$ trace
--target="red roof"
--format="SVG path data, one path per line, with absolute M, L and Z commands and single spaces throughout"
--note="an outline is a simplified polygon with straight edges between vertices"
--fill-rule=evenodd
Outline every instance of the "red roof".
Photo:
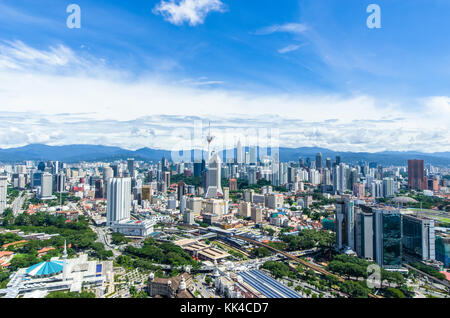
M 11 243 L 5 244 L 1 247 L 5 248 L 9 248 L 7 247 L 15 245 L 19 244 L 28 242 L 25 240 L 22 240 L 20 241 L 13 242 Z
M 56 248 L 52 247 L 45 247 L 41 249 L 38 251 L 38 255 L 39 254 L 45 253 L 51 250 L 53 250 Z
M 12 255 L 14 252 L 8 251 L 1 251 L 0 254 L 0 258 L 4 258 L 3 257 Z
M 447 280 L 450 281 L 450 272 L 442 271 L 441 273 L 445 275 Z

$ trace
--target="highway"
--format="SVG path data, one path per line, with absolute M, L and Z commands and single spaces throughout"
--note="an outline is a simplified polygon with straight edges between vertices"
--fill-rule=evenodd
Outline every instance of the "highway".
M 10 207 L 12 210 L 15 218 L 20 212 L 21 212 L 26 196 L 23 191 L 22 191 L 18 197 L 11 203 Z

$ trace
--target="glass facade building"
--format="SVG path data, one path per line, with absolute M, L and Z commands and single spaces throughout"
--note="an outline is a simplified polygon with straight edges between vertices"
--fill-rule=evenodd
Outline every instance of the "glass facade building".
M 443 234 L 440 234 L 436 235 L 436 259 L 444 264 L 445 267 L 450 267 L 450 235 L 442 233 Z
M 400 212 L 396 210 L 374 210 L 374 242 L 375 260 L 382 268 L 400 268 L 402 264 L 402 234 L 403 229 L 402 222 L 402 216 Z
M 435 260 L 435 240 L 434 221 L 420 218 L 410 215 L 403 215 L 403 244 L 404 252 L 410 255 L 421 259 L 422 260 Z

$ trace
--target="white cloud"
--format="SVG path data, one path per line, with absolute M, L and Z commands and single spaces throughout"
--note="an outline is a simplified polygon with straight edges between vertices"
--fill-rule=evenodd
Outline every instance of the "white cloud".
M 167 22 L 177 25 L 181 25 L 187 22 L 192 26 L 195 26 L 199 24 L 203 24 L 206 17 L 210 12 L 224 12 L 226 6 L 219 0 L 172 0 L 166 1 L 162 0 L 153 10 L 153 14 L 161 14 Z
M 277 51 L 281 54 L 284 54 L 298 50 L 301 46 L 302 45 L 289 45 L 287 46 L 282 48 Z
M 285 23 L 287 24 L 269 26 L 256 31 L 256 34 L 260 35 L 264 35 L 282 32 L 296 34 L 301 34 L 308 30 L 308 28 L 306 24 L 298 23 Z
M 0 49 L 0 61 L 7 61 L 0 68 L 0 147 L 13 147 L 37 142 L 55 145 L 80 143 L 112 145 L 132 149 L 147 147 L 170 149 L 177 140 L 171 133 L 179 128 L 191 128 L 195 120 L 211 121 L 218 136 L 226 129 L 269 128 L 279 128 L 282 146 L 296 147 L 307 146 L 318 146 L 343 151 L 418 150 L 426 152 L 450 151 L 449 97 L 435 97 L 424 99 L 422 111 L 405 110 L 398 101 L 387 101 L 371 96 L 359 95 L 349 96 L 290 93 L 286 94 L 251 93 L 225 90 L 219 86 L 204 86 L 221 82 L 203 77 L 191 80 L 171 82 L 162 80 L 156 76 L 148 76 L 132 81 L 124 80 L 119 71 L 107 67 L 104 61 L 89 57 L 81 57 L 63 45 L 52 49 L 39 50 L 18 43 Z

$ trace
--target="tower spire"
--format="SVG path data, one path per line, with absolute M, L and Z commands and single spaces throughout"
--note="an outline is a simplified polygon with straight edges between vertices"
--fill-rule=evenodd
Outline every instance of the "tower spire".
M 210 158 L 210 145 L 214 138 L 215 137 L 211 135 L 211 126 L 209 121 L 209 129 L 207 137 L 208 147 L 207 162 L 209 162 Z

